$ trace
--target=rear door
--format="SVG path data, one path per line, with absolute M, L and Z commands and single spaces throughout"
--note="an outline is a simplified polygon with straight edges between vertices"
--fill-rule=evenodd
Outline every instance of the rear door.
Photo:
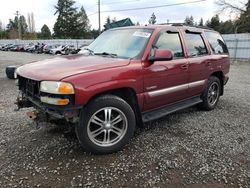
M 145 97 L 144 110 L 149 110 L 170 104 L 183 99 L 187 97 L 188 83 L 188 60 L 184 56 L 183 46 L 181 40 L 180 33 L 176 30 L 177 31 L 162 30 L 159 35 L 156 39 L 152 47 L 151 52 L 155 49 L 167 49 L 172 51 L 173 55 L 173 60 L 169 61 L 155 61 L 153 64 L 148 61 L 144 62 L 144 89 Z
M 211 65 L 209 59 L 209 53 L 207 48 L 205 44 L 205 41 L 203 37 L 201 32 L 194 32 L 187 30 L 185 31 L 184 32 L 184 37 L 186 42 L 186 46 L 188 55 L 189 66 L 188 77 L 189 86 L 188 93 L 188 97 L 196 96 L 201 94 L 204 89 L 207 79 L 209 76 L 209 66 Z

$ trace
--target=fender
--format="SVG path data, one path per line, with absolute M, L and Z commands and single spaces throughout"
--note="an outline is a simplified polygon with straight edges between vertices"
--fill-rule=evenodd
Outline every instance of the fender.
M 104 82 L 89 86 L 87 88 L 81 89 L 76 89 L 76 93 L 78 93 L 75 97 L 75 103 L 78 105 L 83 105 L 87 103 L 90 99 L 99 94 L 108 92 L 110 91 L 119 89 L 124 88 L 130 88 L 134 90 L 136 94 L 141 93 L 141 91 L 137 89 L 140 88 L 142 89 L 142 87 L 138 87 L 138 80 L 134 79 L 125 79 L 123 80 L 116 80 L 105 82 Z

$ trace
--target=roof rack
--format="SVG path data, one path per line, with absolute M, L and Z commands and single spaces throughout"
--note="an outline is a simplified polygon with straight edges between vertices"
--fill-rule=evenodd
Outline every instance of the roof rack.
M 202 29 L 206 29 L 213 30 L 212 28 L 206 26 L 202 26 L 192 25 L 184 23 L 161 23 L 157 25 L 164 25 L 179 26 L 185 26 L 198 28 Z

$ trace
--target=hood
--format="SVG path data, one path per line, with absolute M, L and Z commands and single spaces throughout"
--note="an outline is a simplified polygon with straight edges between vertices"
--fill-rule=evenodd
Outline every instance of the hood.
M 112 58 L 99 56 L 90 56 L 76 55 L 71 56 L 61 57 L 39 61 L 34 63 L 30 63 L 22 66 L 17 69 L 17 74 L 23 77 L 39 81 L 44 80 L 61 80 L 64 78 L 78 74 L 102 69 L 106 69 L 115 67 L 124 66 L 128 65 L 130 61 L 127 59 Z

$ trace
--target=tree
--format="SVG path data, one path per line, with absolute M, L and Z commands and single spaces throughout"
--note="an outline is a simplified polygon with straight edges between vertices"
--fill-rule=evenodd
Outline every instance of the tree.
M 112 23 L 111 22 L 110 16 L 109 15 L 106 19 L 105 25 L 108 24 Z
M 21 28 L 21 32 L 23 36 L 27 31 L 28 25 L 27 25 L 25 17 L 24 17 L 22 14 L 19 18 Z
M 49 28 L 46 24 L 44 24 L 41 29 L 40 38 L 43 39 L 51 39 L 51 32 Z
M 194 24 L 194 19 L 192 15 L 190 17 L 188 16 L 187 15 L 184 21 L 185 24 L 193 26 Z
M 79 31 L 74 34 L 78 37 L 76 38 L 89 38 L 90 36 L 90 27 L 89 20 L 85 11 L 84 7 L 82 6 L 78 14 L 77 25 L 77 31 Z
M 246 4 L 248 1 L 249 4 L 249 0 L 247 1 L 245 0 L 241 1 L 224 0 L 218 0 L 214 2 L 220 7 L 219 12 L 222 12 L 229 11 L 229 13 L 237 13 L 235 14 L 244 13 L 246 11 L 245 6 L 246 8 Z
M 57 20 L 56 21 L 54 25 L 54 33 L 57 39 L 58 38 L 73 38 L 75 37 L 71 34 L 76 30 L 77 12 L 77 8 L 73 7 L 73 6 L 75 3 L 75 1 L 71 0 L 58 0 L 58 2 L 56 6 L 55 7 L 56 10 L 55 15 L 58 14 Z
M 235 28 L 237 28 L 238 32 L 242 33 L 246 33 L 244 32 L 249 33 L 250 31 L 250 1 L 248 1 L 248 3 L 246 5 L 246 11 L 241 13 L 239 19 L 236 23 Z
M 216 13 L 216 15 L 212 17 L 209 25 L 206 25 L 209 27 L 219 32 L 220 32 L 220 19 L 218 15 Z
M 28 13 L 27 20 L 28 18 L 28 32 L 33 33 L 35 32 L 35 25 L 34 14 L 32 13 Z
M 20 22 L 21 33 L 22 37 L 24 36 L 27 31 L 27 26 L 28 28 L 25 17 L 22 14 L 19 18 L 16 16 L 15 15 L 14 20 L 10 19 L 9 20 L 9 24 L 8 22 L 6 29 L 7 27 L 7 31 L 9 34 L 9 38 L 18 38 L 18 22 Z
M 83 7 L 82 6 L 79 12 L 78 11 L 76 7 L 74 7 L 75 1 L 71 0 L 58 0 L 58 2 L 56 6 L 55 7 L 56 11 L 55 14 L 59 14 L 55 24 L 54 25 L 54 36 L 57 38 L 75 38 L 73 39 L 87 37 L 89 34 L 90 27 L 88 18 L 85 11 Z
M 202 22 L 204 22 L 202 17 L 199 22 L 198 26 L 204 26 L 204 23 Z
M 152 24 L 152 25 L 156 23 L 157 22 L 156 17 L 154 13 L 153 12 L 148 22 L 150 23 L 148 24 Z
M 8 36 L 6 30 L 5 32 L 5 27 L 3 23 L 0 21 L 0 39 L 6 39 L 7 37 Z
M 234 33 L 234 23 L 230 20 L 223 22 L 220 23 L 220 29 L 219 30 L 221 34 L 230 34 Z
M 111 21 L 111 23 L 113 23 L 117 21 L 115 16 Z

